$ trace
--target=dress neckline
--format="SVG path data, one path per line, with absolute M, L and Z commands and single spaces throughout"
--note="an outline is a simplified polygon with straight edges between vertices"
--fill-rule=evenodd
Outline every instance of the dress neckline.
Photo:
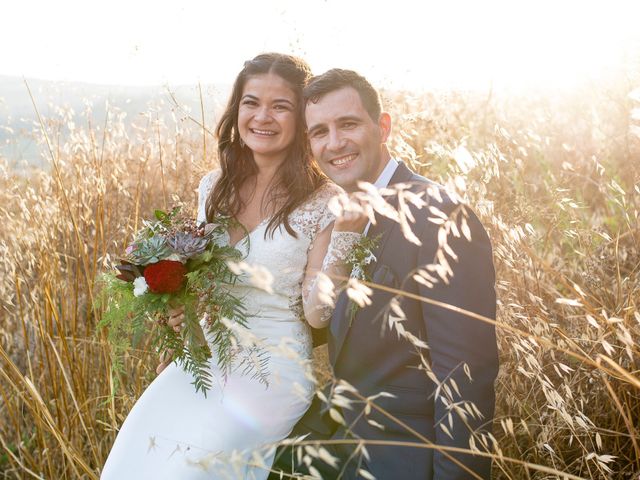
M 250 230 L 245 229 L 246 233 L 235 242 L 233 244 L 231 241 L 231 235 L 227 229 L 228 242 L 229 246 L 236 248 L 239 244 L 244 243 L 249 240 L 251 236 L 263 226 L 267 224 L 271 220 L 272 216 L 267 216 L 263 220 Z M 244 225 L 240 224 L 243 228 L 244 228 Z

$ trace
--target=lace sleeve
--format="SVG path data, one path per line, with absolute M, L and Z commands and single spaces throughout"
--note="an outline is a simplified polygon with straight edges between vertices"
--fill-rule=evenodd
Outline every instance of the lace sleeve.
M 322 238 L 314 245 L 313 249 L 318 249 L 325 253 L 322 262 L 322 266 L 319 272 L 314 273 L 308 269 L 307 277 L 303 286 L 303 305 L 307 321 L 313 326 L 317 328 L 325 326 L 330 319 L 334 308 L 335 290 L 343 285 L 350 272 L 346 260 L 356 244 L 360 239 L 362 234 L 354 232 L 341 232 L 331 231 L 328 244 L 326 244 L 327 233 L 321 234 Z M 319 257 L 318 252 L 313 252 L 309 259 Z
M 323 187 L 322 191 L 316 203 L 318 210 L 318 223 L 316 235 L 324 230 L 335 221 L 335 216 L 329 207 L 330 200 L 334 197 L 345 193 L 344 190 L 337 185 L 330 183 Z
M 216 182 L 220 176 L 221 172 L 218 168 L 205 175 L 200 181 L 198 189 L 198 208 L 196 221 L 199 223 L 206 222 L 206 202 L 208 197 Z
M 362 236 L 362 233 L 352 232 L 340 232 L 332 231 L 329 245 L 322 266 L 322 272 L 328 272 L 333 267 L 343 265 L 352 249 L 358 242 Z

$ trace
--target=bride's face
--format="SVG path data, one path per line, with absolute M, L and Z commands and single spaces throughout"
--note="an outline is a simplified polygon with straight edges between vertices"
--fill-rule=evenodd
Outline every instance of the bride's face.
M 295 94 L 288 82 L 276 74 L 269 73 L 250 77 L 245 84 L 240 101 L 238 115 L 238 127 L 239 135 L 249 149 L 253 150 L 255 161 L 283 161 L 289 148 L 294 141 L 296 125 L 296 112 L 297 104 Z

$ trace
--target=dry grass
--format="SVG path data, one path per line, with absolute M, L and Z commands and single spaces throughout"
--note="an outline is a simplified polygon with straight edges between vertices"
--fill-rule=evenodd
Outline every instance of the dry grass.
M 639 105 L 626 95 L 631 87 L 618 85 L 618 89 L 578 91 L 561 95 L 497 99 L 483 105 L 482 99 L 467 98 L 434 107 L 428 100 L 425 115 L 408 121 L 414 132 L 407 142 L 417 151 L 431 151 L 415 162 L 433 162 L 426 171 L 439 171 L 441 180 L 469 169 L 459 145 L 466 143 L 473 162 L 466 176 L 469 197 L 475 201 L 493 240 L 498 282 L 499 322 L 525 333 L 499 329 L 502 368 L 498 380 L 498 409 L 496 422 L 498 442 L 504 455 L 588 478 L 636 478 L 640 470 L 640 365 L 639 361 L 640 319 L 640 230 L 638 205 L 640 201 L 640 139 L 630 133 L 631 110 Z M 536 474 L 497 459 L 494 472 L 498 478 L 556 478 Z
M 493 467 L 497 479 L 558 478 L 553 474 L 522 466 L 524 462 L 584 478 L 636 478 L 640 472 L 640 210 L 640 139 L 631 132 L 633 108 L 640 108 L 628 94 L 634 85 L 621 83 L 603 89 L 516 96 L 476 96 L 468 94 L 393 95 L 390 99 L 397 120 L 392 148 L 424 174 L 441 182 L 461 173 L 466 180 L 467 194 L 492 236 L 498 277 L 501 369 L 497 384 L 498 406 L 495 431 L 499 446 Z M 154 376 L 156 354 L 143 350 L 130 352 L 121 389 L 113 396 L 108 345 L 95 328 L 100 312 L 93 310 L 94 278 L 126 244 L 139 221 L 177 195 L 194 206 L 197 179 L 215 163 L 213 140 L 194 124 L 165 121 L 152 111 L 132 129 L 126 129 L 121 115 L 112 109 L 106 119 L 93 119 L 72 129 L 68 112 L 60 111 L 57 118 L 43 120 L 42 151 L 51 159 L 51 170 L 19 172 L 0 159 L 0 313 L 0 470 L 4 478 L 97 478 L 119 425 L 137 397 Z M 522 463 L 501 459 L 501 453 Z

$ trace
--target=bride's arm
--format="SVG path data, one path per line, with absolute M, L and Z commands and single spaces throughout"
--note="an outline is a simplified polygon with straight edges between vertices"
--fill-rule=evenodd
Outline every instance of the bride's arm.
M 342 287 L 350 273 L 345 261 L 351 250 L 361 237 L 368 220 L 366 216 L 362 215 L 347 214 L 347 216 L 339 218 L 328 226 L 317 235 L 309 251 L 306 271 L 302 289 L 304 313 L 308 323 L 315 328 L 323 328 L 329 323 L 334 307 L 323 299 L 323 293 L 327 287 L 318 276 L 318 272 L 323 272 L 331 281 L 336 292 Z

